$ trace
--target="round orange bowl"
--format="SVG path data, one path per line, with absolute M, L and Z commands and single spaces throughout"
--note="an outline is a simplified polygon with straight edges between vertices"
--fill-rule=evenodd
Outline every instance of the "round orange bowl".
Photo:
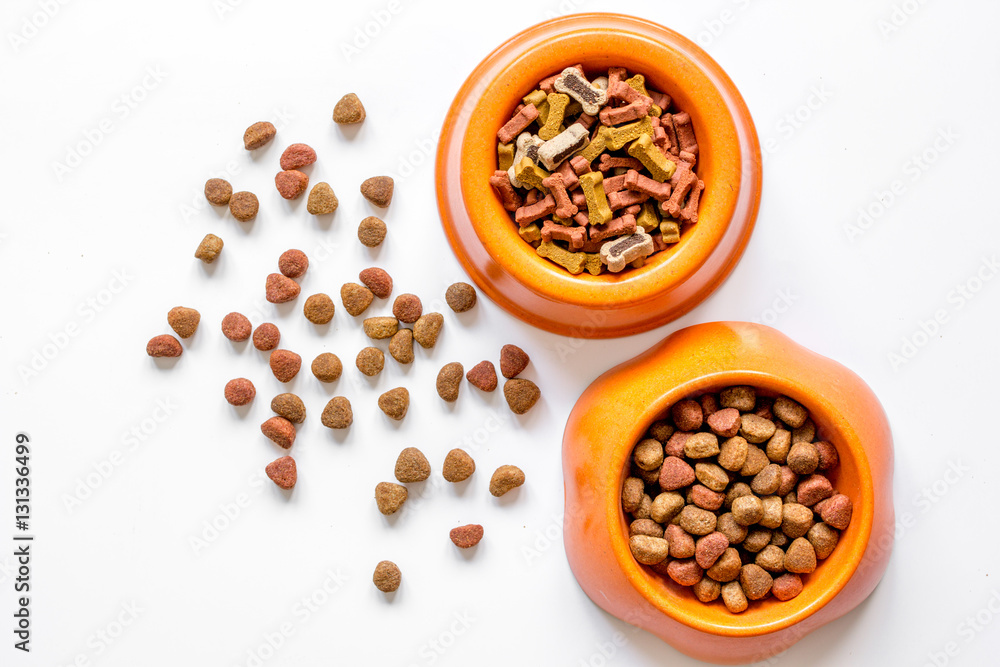
M 894 516 L 892 501 L 892 439 L 886 415 L 872 390 L 852 371 L 797 344 L 770 327 L 738 322 L 700 324 L 678 331 L 648 351 L 600 376 L 581 396 L 570 415 L 563 439 L 563 468 L 565 484 L 564 542 L 570 566 L 586 594 L 606 611 L 651 632 L 684 653 L 703 660 L 725 665 L 763 660 L 786 649 L 813 630 L 853 609 L 870 594 L 886 569 L 893 542 Z M 849 496 L 854 504 L 853 518 L 832 554 L 805 580 L 803 592 L 785 603 L 772 598 L 752 603 L 744 613 L 732 614 L 719 602 L 704 605 L 691 592 L 634 561 L 628 545 L 628 523 L 621 507 L 621 488 L 628 473 L 631 451 L 648 427 L 678 400 L 735 385 L 751 385 L 770 395 L 785 394 L 807 407 L 821 437 L 837 446 L 841 464 L 829 477 L 838 491 Z
M 461 264 L 484 293 L 509 312 L 532 325 L 564 335 L 593 338 L 623 336 L 648 330 L 680 317 L 703 300 L 725 280 L 741 256 L 753 228 L 759 206 L 761 183 L 761 158 L 756 129 L 742 97 L 724 71 L 695 43 L 658 24 L 625 15 L 592 13 L 554 19 L 525 30 L 496 49 L 468 77 L 447 114 L 438 149 L 436 169 L 437 200 L 446 235 Z M 700 148 L 696 170 L 705 184 L 699 210 L 699 222 L 684 231 L 680 242 L 651 257 L 643 267 L 615 273 L 572 275 L 540 256 L 522 238 L 487 181 L 497 167 L 497 131 L 510 117 L 519 102 L 545 78 L 579 62 L 591 77 L 616 65 L 644 75 L 650 87 L 672 96 L 677 108 L 690 114 Z

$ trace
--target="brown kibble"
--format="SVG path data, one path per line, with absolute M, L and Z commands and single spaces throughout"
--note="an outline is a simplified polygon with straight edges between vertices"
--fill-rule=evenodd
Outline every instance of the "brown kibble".
M 761 499 L 763 510 L 763 516 L 759 522 L 761 526 L 771 529 L 779 528 L 783 522 L 783 502 L 781 498 L 775 495 L 770 495 Z
M 694 586 L 702 577 L 704 573 L 695 560 L 692 558 L 683 560 L 674 560 L 669 563 L 667 567 L 667 574 L 673 581 L 682 586 Z
M 343 369 L 342 363 L 338 356 L 332 353 L 326 352 L 319 355 L 314 359 L 311 365 L 311 370 L 315 377 L 322 382 L 328 383 L 336 381 L 341 376 Z
M 260 351 L 269 351 L 275 349 L 280 341 L 280 332 L 277 326 L 272 323 L 261 323 L 253 332 L 252 341 L 255 348 Z
M 282 170 L 296 170 L 315 163 L 317 159 L 316 151 L 306 144 L 302 143 L 296 143 L 287 147 L 279 159 L 279 163 Z
M 700 405 L 696 400 L 687 399 L 678 402 L 674 404 L 671 410 L 671 414 L 674 424 L 679 430 L 686 431 L 695 431 L 701 427 L 703 422 L 703 413 Z
M 651 518 L 650 512 L 652 504 L 652 500 L 648 494 L 644 494 L 637 509 L 633 513 L 633 519 L 640 519 Z
M 746 610 L 748 606 L 748 602 L 742 587 L 738 581 L 731 581 L 721 586 L 721 596 L 728 611 L 732 613 L 740 613 Z
M 341 98 L 336 104 L 333 111 L 333 120 L 338 124 L 352 124 L 359 123 L 365 120 L 366 114 L 363 104 L 355 93 L 348 93 Z
M 297 471 L 294 459 L 290 456 L 284 456 L 272 462 L 266 466 L 265 471 L 268 477 L 279 487 L 283 489 L 288 490 L 294 487 L 297 481 Z
M 798 476 L 786 466 L 781 466 L 781 483 L 777 492 L 776 495 L 783 497 L 787 496 L 795 487 L 798 481 Z
M 213 263 L 222 250 L 224 244 L 221 238 L 213 234 L 206 234 L 196 250 L 194 256 L 207 264 Z
M 686 532 L 677 523 L 671 523 L 665 527 L 665 538 L 670 542 L 670 556 L 678 559 L 690 558 L 695 555 L 696 549 L 694 538 Z
M 442 473 L 447 482 L 457 483 L 467 479 L 474 473 L 476 468 L 474 460 L 468 453 L 461 449 L 456 448 L 451 450 L 446 456 L 443 466 Z
M 763 470 L 770 462 L 764 451 L 755 445 L 748 445 L 746 460 L 742 468 L 738 471 L 741 476 L 746 477 L 750 477 L 754 476 Z
M 733 581 L 739 576 L 742 567 L 742 563 L 739 552 L 736 548 L 731 547 L 726 549 L 722 556 L 717 559 L 715 563 L 707 572 L 708 576 L 715 580 L 723 583 Z
M 261 424 L 261 432 L 276 444 L 284 449 L 288 449 L 293 445 L 296 435 L 296 430 L 293 424 L 285 418 L 278 416 L 270 418 Z
M 748 531 L 747 537 L 743 540 L 742 545 L 745 550 L 751 553 L 757 553 L 770 544 L 773 531 L 762 528 L 753 528 Z
M 787 464 L 790 469 L 797 474 L 802 475 L 807 475 L 813 473 L 817 468 L 819 461 L 819 453 L 817 448 L 811 443 L 800 441 L 791 446 L 787 458 Z
M 399 329 L 399 323 L 397 319 L 393 317 L 370 317 L 363 320 L 363 328 L 366 335 L 373 339 L 378 340 L 391 338 Z
M 720 451 L 718 439 L 714 433 L 698 432 L 690 435 L 686 440 L 684 444 L 684 453 L 688 458 L 695 459 L 702 459 L 716 456 Z M 698 408 L 700 415 L 700 405 Z
M 346 397 L 341 396 L 337 396 L 330 399 L 324 409 L 321 415 L 321 423 L 325 426 L 332 429 L 341 429 L 348 428 L 353 422 L 353 413 L 351 403 Z
M 477 364 L 467 372 L 466 377 L 469 383 L 481 390 L 487 392 L 492 392 L 498 387 L 498 379 L 495 368 L 492 362 L 485 360 Z
M 764 598 L 771 590 L 773 584 L 773 580 L 770 574 L 757 564 L 751 563 L 743 566 L 740 575 L 739 580 L 745 595 L 750 600 L 758 600 Z
M 414 483 L 424 481 L 430 477 L 431 471 L 431 467 L 425 455 L 417 447 L 407 447 L 401 451 L 396 461 L 394 474 L 398 481 L 404 483 Z
M 378 406 L 387 416 L 396 421 L 402 420 L 406 415 L 409 405 L 409 393 L 407 389 L 402 387 L 398 387 L 390 390 L 382 394 L 378 399 Z
M 383 269 L 376 267 L 370 267 L 363 270 L 359 273 L 359 280 L 376 296 L 380 298 L 388 298 L 392 291 L 393 283 L 391 276 Z
M 279 270 L 282 275 L 292 279 L 297 279 L 305 274 L 309 266 L 309 261 L 307 256 L 303 251 L 296 249 L 289 249 L 282 253 L 279 258 L 278 263 Z
M 530 360 L 529 356 L 518 346 L 511 344 L 506 344 L 501 348 L 500 363 L 501 372 L 504 377 L 509 379 L 514 378 L 522 372 L 526 367 Z
M 294 394 L 288 393 L 284 393 L 276 396 L 271 402 L 271 411 L 293 423 L 302 423 L 306 416 L 306 409 L 301 399 Z
M 659 469 L 648 471 L 643 470 L 637 467 L 635 467 L 632 473 L 643 480 L 647 484 L 657 484 L 659 479 Z
M 326 215 L 334 213 L 337 209 L 339 205 L 339 201 L 330 185 L 325 182 L 318 182 L 313 187 L 307 199 L 307 212 L 313 215 Z
M 243 378 L 236 378 L 228 382 L 225 387 L 224 394 L 227 401 L 232 405 L 237 406 L 241 406 L 249 404 L 254 398 L 256 394 L 255 388 L 253 384 L 249 379 Z
M 756 565 L 771 573 L 784 572 L 784 551 L 780 548 L 772 543 L 764 547 L 756 556 L 754 561 Z
M 241 191 L 233 194 L 230 199 L 229 204 L 230 213 L 238 220 L 242 222 L 249 222 L 255 218 L 259 210 L 259 203 L 258 199 L 254 193 L 246 191 Z
M 718 599 L 721 593 L 721 584 L 705 575 L 698 583 L 693 586 L 692 590 L 698 600 L 704 603 L 708 603 Z
M 456 313 L 466 312 L 476 305 L 477 301 L 477 294 L 474 288 L 469 284 L 462 282 L 458 282 L 449 286 L 446 291 L 446 301 L 449 307 Z
M 751 490 L 756 494 L 762 496 L 772 495 L 779 489 L 781 481 L 781 469 L 779 465 L 771 463 L 758 473 L 751 482 Z
M 785 396 L 781 396 L 775 399 L 772 409 L 774 415 L 784 423 L 794 429 L 801 427 L 805 422 L 808 417 L 808 412 L 802 405 Z
M 462 364 L 455 362 L 450 362 L 441 368 L 437 377 L 436 388 L 439 396 L 444 400 L 448 402 L 453 402 L 457 400 L 464 371 Z
M 772 587 L 772 593 L 776 599 L 783 601 L 787 601 L 797 596 L 803 590 L 803 582 L 799 575 L 790 573 L 786 573 L 774 579 Z
M 724 504 L 727 509 L 731 508 L 736 499 L 743 496 L 752 495 L 752 491 L 749 486 L 749 485 L 743 482 L 735 482 L 725 491 L 726 499 Z
M 206 181 L 204 192 L 206 199 L 212 204 L 216 206 L 223 206 L 228 204 L 231 198 L 233 191 L 231 184 L 226 180 L 219 178 L 213 178 Z
M 412 324 L 418 320 L 422 313 L 422 307 L 421 300 L 416 295 L 410 294 L 400 294 L 394 301 L 392 309 L 393 314 L 400 322 Z
M 664 534 L 664 530 L 663 526 L 652 519 L 639 519 L 633 521 L 629 527 L 629 533 L 630 537 L 634 535 L 645 535 L 662 538 Z
M 408 495 L 407 488 L 399 484 L 387 482 L 381 482 L 376 486 L 375 493 L 376 503 L 380 512 L 384 515 L 391 515 L 400 509 L 407 499 Z
M 426 349 L 433 348 L 436 343 L 443 325 L 443 316 L 439 313 L 428 313 L 421 316 L 414 325 L 413 329 L 414 333 L 414 338 L 420 345 Z
M 660 470 L 659 485 L 665 491 L 672 491 L 690 485 L 695 481 L 695 471 L 686 461 L 674 456 L 669 456 L 665 458 Z
M 303 309 L 304 317 L 314 324 L 321 325 L 327 324 L 333 319 L 335 312 L 335 305 L 332 299 L 326 294 L 322 293 L 318 293 L 310 296 L 306 299 Z
M 294 300 L 300 294 L 300 286 L 292 279 L 278 273 L 273 273 L 268 275 L 265 286 L 265 294 L 267 301 L 277 304 L 284 303 Z
M 704 569 L 709 569 L 722 555 L 729 547 L 729 542 L 727 537 L 721 532 L 715 531 L 703 536 L 696 541 L 695 558 L 698 565 Z
M 673 520 L 676 515 L 682 510 L 685 505 L 685 501 L 681 494 L 674 492 L 662 492 L 656 496 L 651 505 L 650 510 L 650 517 L 655 521 L 659 523 L 667 523 Z
M 755 444 L 764 443 L 773 436 L 776 430 L 774 422 L 754 414 L 746 414 L 742 416 L 739 431 L 739 435 L 746 439 L 748 443 Z
M 194 334 L 200 321 L 200 313 L 196 310 L 192 308 L 182 307 L 174 307 L 168 312 L 167 319 L 168 323 L 177 335 L 184 339 L 188 338 Z
M 817 558 L 820 559 L 825 559 L 832 553 L 838 543 L 840 535 L 836 529 L 825 523 L 817 523 L 810 528 L 805 537 L 813 547 Z
M 721 492 L 725 490 L 729 482 L 729 477 L 725 470 L 713 463 L 699 462 L 695 464 L 695 473 L 696 479 L 708 488 L 715 492 Z
M 359 352 L 356 359 L 356 366 L 366 376 L 373 377 L 383 370 L 384 366 L 384 354 L 380 349 L 373 347 L 366 347 Z
M 525 475 L 521 469 L 512 465 L 504 465 L 497 468 L 491 478 L 489 488 L 492 495 L 496 497 L 501 497 L 513 489 L 519 487 L 525 483 Z
M 834 492 L 831 483 L 825 476 L 817 474 L 813 474 L 800 481 L 796 489 L 797 502 L 810 508 L 820 501 L 830 497 Z
M 756 402 L 756 394 L 753 387 L 745 386 L 734 386 L 721 391 L 720 396 L 720 405 L 724 408 L 734 408 L 742 412 L 748 412 L 754 409 Z
M 703 394 L 698 400 L 701 406 L 704 419 L 707 420 L 709 416 L 720 410 L 720 406 L 716 394 Z
M 759 522 L 763 516 L 763 505 L 761 499 L 753 495 L 746 495 L 737 498 L 733 501 L 731 511 L 737 523 L 746 527 Z
M 639 442 L 633 450 L 632 457 L 636 465 L 643 470 L 648 471 L 658 470 L 663 460 L 663 445 L 658 441 L 650 437 Z
M 839 455 L 835 446 L 828 442 L 821 441 L 814 443 L 819 455 L 819 461 L 817 467 L 817 471 L 826 471 L 835 468 L 839 465 Z
M 678 525 L 691 535 L 706 535 L 716 530 L 717 518 L 715 514 L 706 510 L 697 507 L 693 505 L 686 505 L 677 517 Z
M 785 570 L 791 573 L 802 574 L 807 574 L 815 571 L 817 566 L 816 553 L 812 544 L 805 537 L 800 537 L 793 540 L 786 551 L 784 564 Z
M 668 557 L 669 551 L 669 542 L 661 537 L 657 537 L 645 535 L 634 535 L 629 538 L 629 546 L 634 558 L 640 563 L 647 565 L 653 565 L 662 562 Z
M 483 526 L 478 524 L 469 524 L 464 526 L 454 528 L 450 532 L 450 539 L 458 548 L 467 549 L 475 546 L 482 540 L 484 533 Z
M 356 317 L 364 312 L 372 302 L 374 297 L 373 293 L 366 287 L 353 283 L 345 283 L 341 289 L 341 297 L 346 311 L 351 315 Z
M 258 149 L 262 147 L 272 140 L 276 135 L 277 131 L 275 127 L 272 123 L 265 121 L 261 121 L 255 123 L 247 128 L 244 135 L 244 141 L 245 149 L 249 151 Z
M 745 539 L 748 533 L 747 527 L 740 525 L 730 511 L 720 515 L 717 521 L 717 530 L 725 535 L 731 544 L 739 544 Z
M 248 318 L 237 312 L 232 312 L 223 317 L 221 328 L 225 337 L 232 341 L 237 342 L 245 341 L 250 338 L 252 331 L 252 326 Z
M 845 530 L 849 525 L 852 517 L 853 509 L 853 504 L 849 497 L 843 494 L 837 494 L 816 504 L 813 509 L 818 512 L 823 521 L 833 527 L 839 530 Z
M 287 200 L 295 199 L 302 195 L 308 187 L 309 179 L 305 173 L 297 170 L 286 170 L 276 173 L 274 180 L 276 188 L 281 196 Z
M 623 511 L 630 513 L 634 513 L 639 506 L 644 494 L 644 483 L 640 478 L 634 477 L 628 477 L 624 483 L 622 493 L 622 503 Z
M 271 352 L 269 359 L 269 365 L 276 379 L 283 383 L 290 382 L 298 373 L 301 367 L 301 356 L 289 350 L 278 349 Z
M 737 435 L 739 431 L 741 423 L 741 419 L 739 411 L 734 408 L 726 408 L 715 411 L 707 417 L 707 423 L 712 432 L 721 438 L 731 438 Z
M 541 395 L 540 390 L 534 382 L 530 380 L 521 378 L 514 378 L 506 381 L 503 389 L 505 398 L 510 409 L 515 414 L 522 415 L 528 412 L 537 402 Z
M 769 460 L 775 463 L 781 464 L 785 464 L 791 448 L 791 432 L 784 429 L 777 429 L 772 437 L 767 442 L 765 451 Z
M 806 534 L 813 524 L 813 513 L 811 509 L 803 505 L 796 503 L 784 503 L 782 510 L 783 517 L 781 528 L 782 532 L 791 539 L 795 539 L 801 537 Z
M 385 239 L 387 232 L 387 228 L 385 222 L 374 216 L 370 216 L 363 219 L 359 225 L 358 230 L 358 237 L 360 242 L 365 246 L 371 248 L 378 247 Z
M 723 493 L 714 491 L 701 484 L 697 484 L 692 487 L 688 493 L 688 501 L 702 508 L 713 512 L 721 508 L 725 497 Z
M 395 592 L 399 588 L 401 581 L 401 573 L 397 565 L 390 561 L 383 560 L 378 563 L 373 574 L 373 582 L 376 588 L 385 593 Z
M 808 418 L 801 427 L 792 430 L 792 441 L 793 443 L 801 441 L 808 442 L 812 442 L 815 438 L 815 423 L 810 419 Z
M 772 537 L 769 544 L 776 546 L 783 549 L 790 543 L 791 539 L 780 530 L 774 530 L 772 533 Z
M 391 356 L 398 362 L 404 364 L 412 363 L 414 359 L 413 344 L 413 337 L 411 329 L 400 329 L 391 338 L 388 348 Z
M 361 194 L 371 203 L 376 206 L 381 208 L 385 208 L 389 206 L 392 199 L 394 187 L 394 182 L 392 178 L 388 176 L 376 176 L 365 180 L 360 187 Z

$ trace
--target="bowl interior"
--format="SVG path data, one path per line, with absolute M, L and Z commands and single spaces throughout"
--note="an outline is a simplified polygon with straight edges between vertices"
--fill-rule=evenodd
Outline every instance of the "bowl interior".
M 622 448 L 620 481 L 615 498 L 619 520 L 612 540 L 621 542 L 622 548 L 615 549 L 627 577 L 662 611 L 688 624 L 713 633 L 741 636 L 769 633 L 798 622 L 822 608 L 850 579 L 863 556 L 871 532 L 874 498 L 871 475 L 861 442 L 835 406 L 816 393 L 782 378 L 756 373 L 725 373 L 693 380 L 669 391 L 648 412 L 648 419 L 637 425 L 632 445 L 637 443 L 651 423 L 662 416 L 673 403 L 684 398 L 715 392 L 733 385 L 752 385 L 763 396 L 786 395 L 807 407 L 817 429 L 817 438 L 831 442 L 838 450 L 840 465 L 828 475 L 835 489 L 851 498 L 854 508 L 851 524 L 842 532 L 837 546 L 828 558 L 820 561 L 815 572 L 802 576 L 805 588 L 796 598 L 782 603 L 772 596 L 751 603 L 747 610 L 739 614 L 730 613 L 720 600 L 706 604 L 697 600 L 690 588 L 681 586 L 634 561 L 628 548 L 628 522 L 620 504 L 620 489 L 629 472 L 631 446 Z

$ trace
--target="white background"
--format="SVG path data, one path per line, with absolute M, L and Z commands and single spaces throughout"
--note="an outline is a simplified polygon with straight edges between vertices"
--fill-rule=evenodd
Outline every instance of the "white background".
M 896 436 L 896 508 L 902 522 L 890 568 L 874 595 L 854 612 L 808 636 L 772 665 L 993 665 L 1000 641 L 994 610 L 1000 609 L 995 522 L 997 325 L 997 272 L 998 85 L 1000 4 L 983 2 L 645 2 L 358 0 L 350 3 L 184 0 L 167 3 L 7 0 L 0 13 L 3 150 L 0 252 L 6 308 L 0 324 L 3 356 L 0 536 L 10 545 L 14 435 L 26 430 L 33 442 L 33 653 L 13 651 L 11 549 L 0 549 L 0 665 L 250 665 L 271 636 L 290 630 L 267 665 L 625 665 L 692 665 L 696 662 L 597 609 L 579 589 L 566 563 L 561 541 L 560 439 L 566 416 L 579 393 L 598 374 L 687 324 L 720 319 L 763 320 L 860 373 L 883 400 Z M 490 50 L 515 32 L 557 13 L 617 9 L 661 22 L 698 41 L 731 74 L 754 115 L 766 156 L 763 200 L 756 232 L 740 265 L 718 292 L 682 320 L 631 339 L 584 343 L 535 331 L 483 299 L 474 311 L 458 317 L 440 303 L 447 284 L 466 278 L 444 242 L 433 196 L 432 152 L 447 105 L 468 73 Z M 282 251 L 294 246 L 312 257 L 302 293 L 331 293 L 370 264 L 388 267 L 397 285 L 446 315 L 442 339 L 407 369 L 388 359 L 384 374 L 365 380 L 352 365 L 364 334 L 340 306 L 332 325 L 320 332 L 300 316 L 301 301 L 277 308 L 263 301 L 264 278 Z M 289 496 L 262 477 L 264 465 L 282 453 L 257 430 L 280 386 L 268 371 L 266 355 L 222 338 L 218 322 L 233 309 L 279 324 L 285 345 L 309 360 L 324 349 L 340 354 L 347 370 L 337 385 L 321 386 L 305 369 L 291 385 L 310 410 L 294 448 L 301 480 Z M 455 407 L 444 406 L 432 389 L 441 364 L 493 359 L 508 341 L 526 348 L 545 398 L 523 419 L 510 415 L 500 392 L 486 396 L 466 384 Z M 300 140 L 318 149 L 311 179 L 331 182 L 342 204 L 324 221 L 279 198 L 271 183 L 282 148 Z M 399 516 L 385 520 L 371 501 L 375 483 L 391 479 L 396 454 L 410 444 L 424 449 L 436 471 Z M 386 244 L 371 252 L 355 240 L 357 221 L 375 211 L 357 193 L 362 179 L 385 172 L 397 176 Z M 164 314 L 176 304 L 199 308 L 203 324 L 176 365 L 156 364 L 143 353 L 148 338 L 168 331 Z M 199 195 L 205 179 L 226 172 L 236 188 L 256 191 L 263 205 L 255 224 L 242 226 Z M 442 456 L 455 445 L 474 450 L 478 473 L 457 488 L 438 481 Z M 350 90 L 362 97 L 369 117 L 357 133 L 339 130 L 329 119 L 334 102 Z M 525 469 L 527 485 L 498 503 L 486 490 L 491 470 L 508 462 Z M 347 434 L 332 434 L 317 417 L 331 395 L 349 396 L 356 421 Z M 414 397 L 406 421 L 392 425 L 376 408 L 376 395 L 402 384 Z M 244 127 L 263 118 L 279 124 L 278 139 L 254 157 L 241 148 Z M 404 585 L 391 599 L 372 588 L 371 569 L 383 557 L 401 565 Z M 255 381 L 259 397 L 248 410 L 235 410 L 223 401 L 222 385 L 240 375 Z M 473 553 L 459 553 L 447 539 L 451 526 L 484 523 L 487 537 Z M 225 238 L 223 257 L 207 269 L 191 255 L 206 231 Z

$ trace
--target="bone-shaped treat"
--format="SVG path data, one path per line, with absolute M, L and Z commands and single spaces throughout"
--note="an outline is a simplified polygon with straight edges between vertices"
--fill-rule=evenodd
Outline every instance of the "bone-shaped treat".
M 552 242 L 547 242 L 543 241 L 536 249 L 536 253 L 540 256 L 546 258 L 563 267 L 570 273 L 575 275 L 581 273 L 584 269 L 586 261 L 586 254 L 582 252 L 571 252 Z
M 560 173 L 554 173 L 543 180 L 543 185 L 548 188 L 555 201 L 556 205 L 554 212 L 557 217 L 566 219 L 571 218 L 578 212 L 578 208 L 571 200 L 566 188 L 564 176 Z
M 618 168 L 635 169 L 637 170 L 642 168 L 641 164 L 637 159 L 630 157 L 614 157 L 607 154 L 601 154 L 598 164 L 598 169 L 602 172 L 607 172 L 613 169 Z
M 654 250 L 653 241 L 651 236 L 642 231 L 638 231 L 631 235 L 615 239 L 604 244 L 599 251 L 602 262 L 606 264 L 609 271 L 616 273 L 621 271 L 629 264 L 638 259 L 648 257 Z
M 520 109 L 497 133 L 498 140 L 502 143 L 509 143 L 529 126 L 533 122 L 538 118 L 538 110 L 533 104 L 529 104 Z
M 685 112 L 681 112 L 673 115 L 673 120 L 677 135 L 679 150 L 697 155 L 698 151 L 698 145 L 695 136 L 693 125 L 689 114 Z
M 636 232 L 637 226 L 635 217 L 631 215 L 623 215 L 603 225 L 591 225 L 589 233 L 589 241 L 594 242 L 600 242 L 617 236 L 630 235 Z
M 573 170 L 578 176 L 590 172 L 591 170 L 590 164 L 584 157 L 577 155 L 570 159 L 569 162 Z
M 556 136 L 543 144 L 538 149 L 538 157 L 542 164 L 549 170 L 554 170 L 565 160 L 585 146 L 588 140 L 588 131 L 580 125 L 574 123 Z
M 532 188 L 536 188 L 546 194 L 549 192 L 542 182 L 550 174 L 533 162 L 530 157 L 524 157 L 519 164 L 515 164 L 515 174 L 518 180 L 527 187 Z
M 698 208 L 701 194 L 704 189 L 705 185 L 702 180 L 697 180 L 691 187 L 687 202 L 684 208 L 680 211 L 679 218 L 684 222 L 692 224 L 697 223 L 698 219 Z
M 612 215 L 603 186 L 603 174 L 599 172 L 590 172 L 579 177 L 581 188 L 586 199 L 589 224 L 603 224 L 611 220 Z
M 519 208 L 515 211 L 515 221 L 521 228 L 542 218 L 552 214 L 556 208 L 556 202 L 554 197 L 550 194 L 540 201 L 530 205 L 526 205 Z
M 508 170 L 508 173 L 512 184 L 517 188 L 526 187 L 516 178 L 515 169 L 524 157 L 530 157 L 536 164 L 538 160 L 538 149 L 544 142 L 542 139 L 527 132 L 524 132 L 517 137 L 515 146 L 516 148 L 514 155 L 512 164 Z
M 650 195 L 637 191 L 623 190 L 608 194 L 608 200 L 610 208 L 614 211 L 640 204 L 649 199 Z
M 669 180 L 674 173 L 677 165 L 668 159 L 653 143 L 650 134 L 643 134 L 631 143 L 627 153 L 640 161 L 654 179 L 661 182 Z
M 572 190 L 579 185 L 579 179 L 569 160 L 564 160 L 556 172 L 562 175 L 565 186 L 567 190 Z
M 548 242 L 555 240 L 567 241 L 571 250 L 575 251 L 582 249 L 587 238 L 587 231 L 585 227 L 575 226 L 569 227 L 562 225 L 550 220 L 546 220 L 543 224 L 541 231 L 543 241 Z
M 538 136 L 546 141 L 552 139 L 558 135 L 560 131 L 559 129 L 563 122 L 566 109 L 569 103 L 570 99 L 567 95 L 560 93 L 550 93 L 547 97 L 548 111 L 547 116 L 543 122 L 543 126 L 539 129 Z
M 600 110 L 607 102 L 607 92 L 591 84 L 579 70 L 571 67 L 565 69 L 555 80 L 553 86 L 556 91 L 567 94 L 580 103 L 585 113 L 596 117 Z
M 510 182 L 507 171 L 497 170 L 489 180 L 490 184 L 494 188 L 501 200 L 502 205 L 505 210 L 509 212 L 518 210 L 522 205 L 522 199 Z
M 644 175 L 635 170 L 630 170 L 626 175 L 624 181 L 624 187 L 628 189 L 643 193 L 659 201 L 664 201 L 670 196 L 671 190 L 670 184 L 665 182 L 659 182 Z

